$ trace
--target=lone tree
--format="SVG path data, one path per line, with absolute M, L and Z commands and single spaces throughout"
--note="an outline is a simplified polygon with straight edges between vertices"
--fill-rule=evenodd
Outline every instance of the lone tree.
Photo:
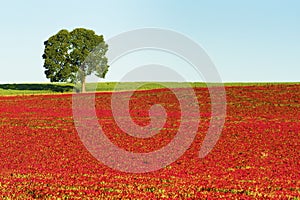
M 81 82 L 81 92 L 85 92 L 86 81 L 86 77 L 93 73 L 100 78 L 104 78 L 108 70 L 107 59 L 104 54 L 108 51 L 108 46 L 105 42 L 102 35 L 96 35 L 94 31 L 81 28 L 77 28 L 70 32 L 66 30 L 61 30 L 56 34 L 52 36 L 46 41 L 44 43 L 45 47 L 43 56 L 46 77 L 50 79 L 51 82 L 70 82 L 72 83 Z

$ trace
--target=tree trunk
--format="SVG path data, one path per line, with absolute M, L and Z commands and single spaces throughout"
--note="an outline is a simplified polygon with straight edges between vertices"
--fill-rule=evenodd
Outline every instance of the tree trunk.
M 86 83 L 85 76 L 82 80 L 81 84 L 82 88 L 81 86 L 81 92 L 84 93 L 86 92 Z

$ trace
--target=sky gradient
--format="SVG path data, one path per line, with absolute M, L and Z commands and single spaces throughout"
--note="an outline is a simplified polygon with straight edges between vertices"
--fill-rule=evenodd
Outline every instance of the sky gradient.
M 156 0 L 148 1 L 144 0 L 110 1 L 60 1 L 54 0 L 50 2 L 34 1 L 3 1 L 0 10 L 0 23 L 1 27 L 0 48 L 1 68 L 0 83 L 15 83 L 50 82 L 44 75 L 43 61 L 42 56 L 44 48 L 43 42 L 62 29 L 72 30 L 78 27 L 92 29 L 98 34 L 103 34 L 105 39 L 129 30 L 147 27 L 153 27 L 170 29 L 186 35 L 203 47 L 214 63 L 221 77 L 224 82 L 279 82 L 300 81 L 300 1 L 294 0 L 281 1 L 277 0 L 254 1 L 245 1 L 233 0 L 223 1 L 219 0 L 205 1 Z M 111 69 L 107 74 L 106 81 L 115 81 L 118 70 Z

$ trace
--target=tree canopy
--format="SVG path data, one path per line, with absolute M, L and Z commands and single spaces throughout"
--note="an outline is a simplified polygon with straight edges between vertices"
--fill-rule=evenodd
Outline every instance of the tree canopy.
M 108 49 L 108 45 L 106 44 L 102 35 L 96 35 L 94 31 L 82 28 L 77 28 L 70 32 L 64 29 L 59 31 L 58 33 L 52 36 L 46 41 L 44 43 L 45 47 L 43 57 L 44 61 L 45 75 L 52 82 L 69 82 L 73 83 L 77 82 L 81 82 L 82 87 L 81 91 L 85 93 L 85 87 L 86 77 L 93 73 L 99 77 L 104 78 L 108 70 L 107 59 L 105 55 Z

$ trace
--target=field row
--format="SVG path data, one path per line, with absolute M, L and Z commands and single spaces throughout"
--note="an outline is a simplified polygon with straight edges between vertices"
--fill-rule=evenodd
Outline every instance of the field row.
M 200 159 L 198 155 L 202 142 L 209 127 L 211 107 L 209 93 L 207 88 L 196 88 L 195 92 L 199 103 L 200 118 L 199 127 L 194 141 L 185 153 L 175 162 L 157 171 L 147 173 L 135 174 L 122 172 L 109 168 L 93 157 L 87 150 L 81 141 L 74 125 L 72 109 L 72 94 L 27 96 L 0 96 L 0 198 L 75 198 L 90 197 L 109 198 L 217 198 L 250 198 L 295 199 L 300 196 L 300 183 L 299 179 L 300 171 L 300 128 L 300 85 L 290 85 L 238 86 L 226 87 L 227 110 L 226 119 L 221 136 L 213 150 L 204 158 Z M 163 105 L 167 112 L 167 120 L 162 129 L 154 136 L 150 138 L 135 138 L 122 131 L 115 122 L 111 108 L 111 92 L 96 94 L 96 103 L 95 107 L 99 122 L 108 138 L 117 146 L 130 152 L 151 152 L 159 149 L 171 142 L 174 138 L 182 121 L 178 100 L 169 89 L 158 89 L 160 90 L 136 91 L 130 100 L 130 113 L 133 121 L 142 126 L 150 124 L 149 109 L 155 102 Z M 193 116 L 196 121 L 199 116 Z M 184 98 L 193 98 L 188 95 Z

